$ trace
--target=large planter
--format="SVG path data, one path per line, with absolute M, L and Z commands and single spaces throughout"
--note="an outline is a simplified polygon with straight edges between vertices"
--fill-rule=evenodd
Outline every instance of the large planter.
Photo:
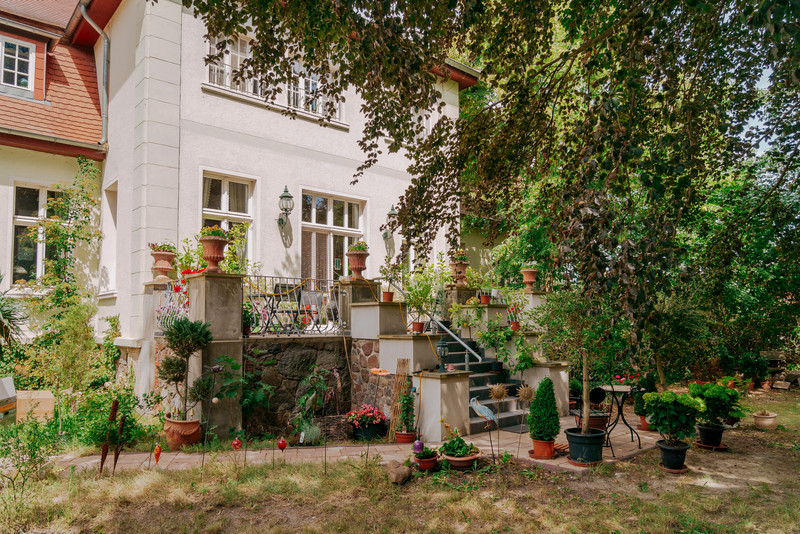
M 423 458 L 416 457 L 417 467 L 422 471 L 428 471 L 432 470 L 436 468 L 438 463 L 438 459 L 435 455 L 434 457 L 421 459 Z
M 359 441 L 369 441 L 377 438 L 380 436 L 379 429 L 378 425 L 371 424 L 364 427 L 354 427 L 355 439 Z
M 161 283 L 167 283 L 171 281 L 168 275 L 173 268 L 172 263 L 177 253 L 166 251 L 150 251 L 154 261 L 153 269 L 159 273 L 154 280 L 154 282 Z
M 570 464 L 583 467 L 588 467 L 596 465 L 602 462 L 602 451 L 606 436 L 605 431 L 594 428 L 589 428 L 588 434 L 581 434 L 581 427 L 564 430 L 569 444 L 569 456 L 568 460 Z
M 179 451 L 182 447 L 199 443 L 202 437 L 202 430 L 199 419 L 194 419 L 185 421 L 173 419 L 165 417 L 164 429 L 167 443 L 171 451 Z
M 443 454 L 442 457 L 447 460 L 450 465 L 453 469 L 468 469 L 472 468 L 474 464 L 481 455 L 480 451 L 478 449 L 477 452 L 467 456 L 459 457 L 451 456 Z
M 534 286 L 536 282 L 538 274 L 538 269 L 528 268 L 522 268 L 521 273 L 527 290 L 532 291 L 534 290 Z
M 460 261 L 458 262 L 453 262 L 449 265 L 451 266 L 453 283 L 455 287 L 466 287 L 466 270 L 469 265 L 469 262 L 464 262 Z
M 355 251 L 348 251 L 346 255 L 348 259 L 349 268 L 352 272 L 351 279 L 364 279 L 362 273 L 366 268 L 366 259 L 369 255 L 370 252 L 354 250 Z
M 555 440 L 540 440 L 532 439 L 533 445 L 533 451 L 530 455 L 533 459 L 544 460 L 548 460 L 555 457 L 555 452 L 554 448 Z
M 589 428 L 600 430 L 605 432 L 608 423 L 609 417 L 607 414 L 602 416 L 589 416 Z M 575 418 L 577 427 L 582 427 L 582 416 L 576 416 Z
M 405 432 L 395 431 L 395 439 L 396 443 L 412 443 L 416 440 L 417 436 L 417 432 Z
M 218 263 L 224 259 L 224 251 L 228 241 L 226 238 L 217 236 L 204 236 L 199 238 L 199 242 L 203 244 L 203 259 L 209 263 L 205 270 L 207 272 L 211 272 L 218 273 L 223 272 Z
M 666 471 L 677 473 L 686 471 L 685 462 L 686 453 L 690 447 L 688 443 L 680 442 L 675 446 L 668 446 L 665 440 L 660 440 L 656 443 L 661 452 L 662 466 Z
M 777 429 L 777 413 L 770 412 L 768 415 L 762 415 L 755 413 L 753 415 L 755 427 L 761 429 Z
M 699 441 L 702 445 L 710 447 L 719 447 L 721 443 L 723 433 L 726 427 L 719 425 L 697 425 Z

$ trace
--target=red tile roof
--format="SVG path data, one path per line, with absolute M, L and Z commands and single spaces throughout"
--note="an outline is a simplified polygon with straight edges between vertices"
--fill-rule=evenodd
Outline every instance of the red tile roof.
M 0 0 L 0 11 L 5 12 L 20 18 L 39 22 L 60 28 L 65 29 L 78 4 L 78 0 Z
M 65 45 L 58 45 L 48 54 L 45 81 L 45 101 L 31 101 L 0 94 L 0 127 L 87 143 L 95 144 L 100 140 L 102 128 L 95 62 L 92 52 Z

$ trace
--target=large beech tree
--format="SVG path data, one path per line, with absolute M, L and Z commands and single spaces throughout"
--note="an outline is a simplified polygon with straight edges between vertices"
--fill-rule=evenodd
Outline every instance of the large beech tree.
M 322 80 L 319 89 L 329 115 L 348 87 L 358 88 L 367 122 L 360 143 L 366 156 L 354 179 L 367 179 L 363 173 L 386 151 L 407 150 L 413 182 L 401 200 L 396 229 L 422 253 L 427 253 L 438 230 L 446 226 L 451 244 L 457 241 L 461 209 L 484 210 L 512 200 L 534 182 L 542 186 L 559 260 L 580 283 L 586 299 L 611 296 L 633 325 L 631 346 L 636 349 L 646 330 L 659 327 L 655 295 L 675 286 L 668 275 L 681 267 L 676 237 L 714 183 L 732 172 L 749 172 L 742 164 L 761 146 L 773 150 L 774 190 L 794 187 L 800 119 L 800 42 L 798 38 L 800 3 L 796 0 L 728 1 L 470 0 L 183 0 L 207 25 L 209 36 L 220 38 L 220 55 L 231 42 L 225 36 L 252 35 L 253 57 L 244 62 L 235 76 L 259 78 L 269 100 L 290 77 L 296 61 Z M 419 140 L 423 126 L 418 113 L 437 106 L 436 73 L 447 72 L 444 59 L 454 52 L 482 69 L 482 87 L 491 97 L 476 100 L 459 119 L 440 118 L 427 138 Z

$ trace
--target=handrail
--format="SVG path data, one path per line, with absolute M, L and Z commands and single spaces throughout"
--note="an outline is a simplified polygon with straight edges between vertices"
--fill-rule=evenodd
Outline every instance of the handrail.
M 429 316 L 431 320 L 435 322 L 441 330 L 443 330 L 448 334 L 465 349 L 465 368 L 468 372 L 470 365 L 469 358 L 469 354 L 471 354 L 477 358 L 478 362 L 483 362 L 483 358 L 470 347 L 457 335 L 444 325 L 437 319 L 435 317 L 433 313 L 421 307 L 419 311 L 420 311 Z M 405 299 L 406 295 L 402 288 L 401 288 L 393 282 L 388 280 L 385 280 L 390 286 L 395 288 L 403 297 Z M 383 280 L 381 277 L 375 280 Z

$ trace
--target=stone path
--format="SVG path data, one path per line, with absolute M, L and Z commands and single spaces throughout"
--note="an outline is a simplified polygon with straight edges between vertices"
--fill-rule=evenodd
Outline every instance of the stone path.
M 357 444 L 356 445 L 319 447 L 289 447 L 283 452 L 275 451 L 276 462 L 282 459 L 287 463 L 322 463 L 326 455 L 329 462 L 360 458 L 367 453 L 371 456 L 380 455 L 384 463 L 393 460 L 403 461 L 412 454 L 412 444 Z M 500 450 L 509 453 L 519 460 L 550 469 L 582 472 L 588 469 L 569 465 L 566 455 L 547 461 L 529 459 L 528 451 L 532 446 L 529 435 L 500 430 Z M 661 437 L 655 432 L 639 432 L 642 442 L 642 449 L 638 449 L 638 442 L 631 442 L 629 430 L 620 424 L 612 431 L 611 440 L 616 458 L 612 457 L 611 450 L 606 447 L 603 453 L 605 461 L 616 461 L 625 459 L 655 446 L 655 442 Z M 187 469 L 200 466 L 202 457 L 201 453 L 163 452 L 160 457 L 157 469 Z M 100 455 L 81 456 L 63 455 L 56 458 L 56 463 L 68 476 L 69 466 L 74 465 L 79 470 L 99 468 Z M 147 453 L 128 453 L 122 452 L 117 465 L 117 470 L 156 467 L 155 460 Z M 243 447 L 238 452 L 206 453 L 205 463 L 225 461 L 245 462 L 245 451 Z M 491 452 L 489 433 L 485 432 L 465 437 L 466 442 L 473 442 L 487 457 Z M 260 450 L 247 450 L 247 464 L 268 463 L 272 461 L 272 449 Z M 561 429 L 575 427 L 575 422 L 572 417 L 565 417 L 561 419 Z M 498 432 L 494 429 L 491 433 L 491 444 L 496 452 Z M 563 430 L 555 442 L 567 443 Z M 106 468 L 110 468 L 114 456 L 109 455 Z M 430 447 L 438 447 L 442 443 L 426 443 Z

